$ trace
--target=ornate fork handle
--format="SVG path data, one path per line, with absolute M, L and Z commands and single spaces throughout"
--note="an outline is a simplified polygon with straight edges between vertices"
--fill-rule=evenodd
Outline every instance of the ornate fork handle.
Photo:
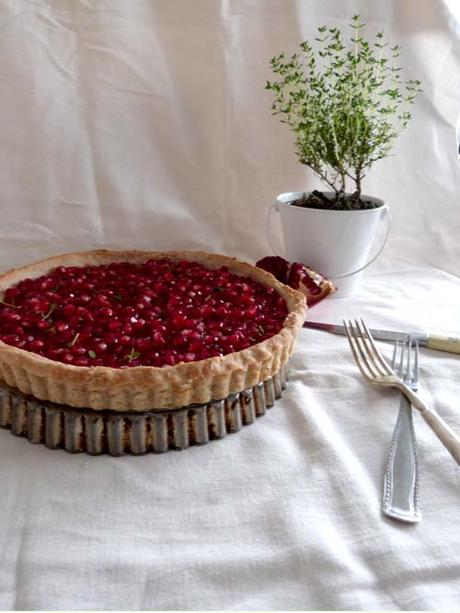
M 418 503 L 419 482 L 418 469 L 417 447 L 410 402 L 402 396 L 397 422 L 394 431 L 387 467 L 384 478 L 384 487 L 382 509 L 385 515 L 401 521 L 412 523 L 418 522 L 421 518 Z
M 414 407 L 418 409 L 424 419 L 458 464 L 460 465 L 460 439 L 435 410 L 429 409 L 421 399 L 404 384 L 395 378 L 394 378 L 396 385 L 408 399 Z

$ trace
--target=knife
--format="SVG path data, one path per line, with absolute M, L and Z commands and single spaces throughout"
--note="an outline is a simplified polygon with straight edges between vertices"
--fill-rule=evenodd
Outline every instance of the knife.
M 410 336 L 412 340 L 417 340 L 421 346 L 427 347 L 431 349 L 458 354 L 460 354 L 460 338 L 449 336 L 443 336 L 425 333 L 411 332 L 410 333 L 404 332 L 376 329 L 370 329 L 371 334 L 375 340 L 379 340 L 391 342 L 398 341 L 406 341 Z M 308 321 L 303 324 L 303 327 L 319 330 L 341 335 L 346 335 L 345 328 L 341 325 Z

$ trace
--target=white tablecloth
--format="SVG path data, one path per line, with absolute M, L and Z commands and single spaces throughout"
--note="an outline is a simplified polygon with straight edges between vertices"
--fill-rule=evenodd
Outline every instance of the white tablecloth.
M 377 390 L 364 382 L 351 359 L 346 339 L 304 329 L 291 363 L 291 380 L 282 399 L 258 422 L 221 440 L 180 452 L 123 458 L 77 456 L 33 445 L 4 431 L 0 431 L 0 479 L 2 495 L 0 510 L 0 607 L 10 609 L 133 609 L 140 610 L 263 609 L 444 609 L 457 607 L 460 596 L 460 517 L 458 513 L 460 471 L 418 414 L 415 418 L 420 457 L 422 523 L 404 526 L 382 517 L 380 509 L 384 468 L 399 401 L 397 392 Z M 364 315 L 372 325 L 418 329 L 424 325 L 445 333 L 457 330 L 460 283 L 449 275 L 428 270 L 368 276 L 365 288 L 353 299 L 327 301 L 311 310 L 312 318 L 337 321 L 344 315 Z M 458 394 L 459 357 L 423 349 L 421 357 L 421 393 L 460 434 Z
M 0 142 L 0 258 L 2 269 L 58 252 L 95 247 L 203 248 L 255 260 L 269 252 L 264 228 L 267 210 L 275 193 L 314 186 L 311 175 L 298 165 L 292 152 L 292 135 L 270 115 L 270 96 L 264 90 L 269 58 L 281 50 L 294 51 L 298 41 L 311 36 L 321 23 L 346 27 L 350 14 L 360 12 L 372 30 L 382 29 L 403 46 L 404 75 L 422 79 L 424 91 L 414 109 L 414 119 L 396 145 L 395 156 L 379 162 L 366 180 L 365 190 L 390 202 L 395 222 L 385 255 L 366 273 L 360 293 L 347 299 L 328 300 L 311 310 L 311 319 L 339 321 L 345 316 L 364 316 L 372 326 L 459 334 L 460 296 L 459 208 L 460 174 L 454 138 L 459 108 L 460 52 L 453 0 L 354 1 L 350 6 L 330 0 L 195 0 L 9 0 L 0 4 L 0 115 L 3 121 Z M 457 607 L 460 600 L 460 471 L 421 418 L 415 417 L 420 456 L 422 523 L 411 527 L 386 520 L 380 513 L 383 472 L 399 401 L 397 392 L 376 390 L 362 380 L 343 338 L 303 329 L 291 362 L 291 381 L 281 401 L 256 423 L 219 441 L 184 451 L 140 457 L 92 457 L 49 450 L 0 430 L 0 609 L 186 609 L 444 609 Z M 421 393 L 460 434 L 459 356 L 422 350 Z

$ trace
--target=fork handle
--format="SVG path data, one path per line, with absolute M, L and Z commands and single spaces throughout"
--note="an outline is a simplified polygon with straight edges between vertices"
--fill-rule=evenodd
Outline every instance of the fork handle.
M 427 407 L 425 404 L 414 392 L 403 384 L 400 389 L 410 401 L 414 407 L 418 409 L 424 419 L 457 463 L 460 465 L 460 437 L 453 431 L 436 411 Z
M 418 504 L 418 491 L 419 477 L 417 451 L 417 446 L 412 416 L 411 406 L 404 394 L 401 399 L 398 417 L 394 431 L 384 479 L 382 506 L 383 513 L 393 519 L 405 522 L 414 523 L 420 521 L 421 515 Z
M 427 408 L 420 413 L 424 419 L 434 432 L 449 452 L 456 462 L 460 465 L 460 439 L 439 415 L 436 411 Z

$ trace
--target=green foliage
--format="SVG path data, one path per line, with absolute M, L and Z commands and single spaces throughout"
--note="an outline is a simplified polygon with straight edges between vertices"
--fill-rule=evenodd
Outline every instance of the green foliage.
M 401 81 L 401 68 L 396 65 L 400 50 L 399 46 L 389 47 L 382 32 L 377 33 L 374 42 L 369 42 L 362 37 L 361 32 L 365 24 L 361 23 L 360 16 L 355 15 L 350 26 L 353 35 L 346 45 L 342 31 L 335 27 L 319 27 L 315 47 L 307 41 L 301 43 L 299 51 L 288 59 L 283 52 L 271 60 L 272 70 L 280 79 L 266 83 L 266 88 L 274 93 L 273 113 L 281 115 L 281 121 L 287 124 L 296 135 L 295 150 L 300 163 L 310 167 L 335 193 L 337 201 L 344 200 L 347 184 L 351 181 L 354 186 L 353 200 L 359 203 L 362 181 L 372 164 L 388 155 L 400 130 L 406 127 L 411 117 L 409 110 L 420 90 L 421 81 L 415 80 Z

